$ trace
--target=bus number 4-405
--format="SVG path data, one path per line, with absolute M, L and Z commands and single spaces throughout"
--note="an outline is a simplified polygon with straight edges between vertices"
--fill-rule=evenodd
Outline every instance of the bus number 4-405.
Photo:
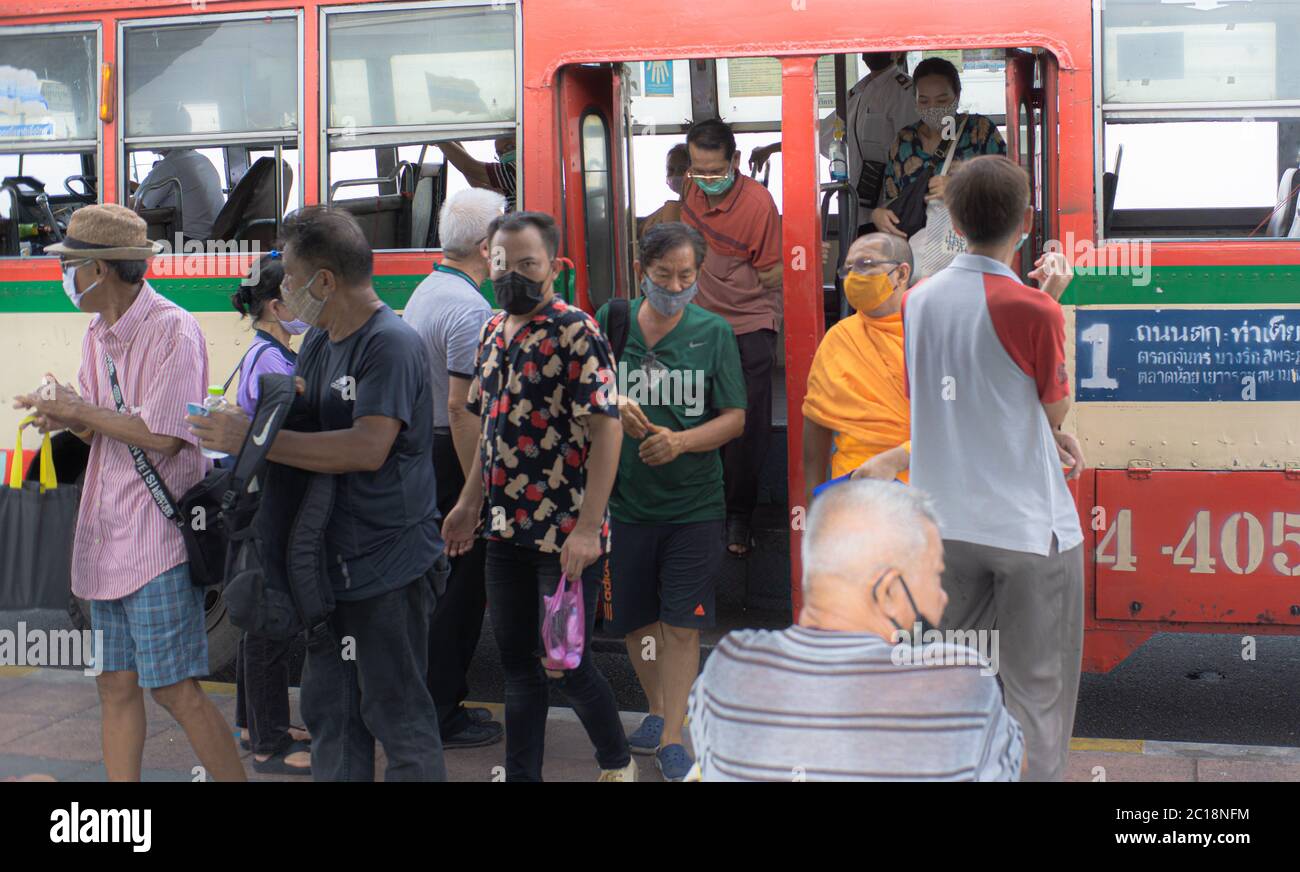
M 1259 518 L 1249 512 L 1232 513 L 1221 525 L 1217 539 L 1219 548 L 1218 562 L 1210 552 L 1214 543 L 1210 510 L 1199 510 L 1176 545 L 1161 545 L 1160 554 L 1171 557 L 1174 566 L 1188 566 L 1191 574 L 1214 574 L 1219 560 L 1233 575 L 1253 574 L 1265 558 L 1265 529 Z M 1096 548 L 1095 561 L 1100 566 L 1107 566 L 1114 572 L 1136 572 L 1138 559 L 1133 534 L 1132 509 L 1121 509 L 1114 515 L 1114 519 Z M 1300 563 L 1290 566 L 1285 548 L 1288 542 L 1300 546 L 1300 513 L 1272 512 L 1271 521 L 1272 566 L 1277 573 L 1286 576 L 1300 576 Z M 1242 528 L 1244 523 L 1245 558 L 1242 562 Z

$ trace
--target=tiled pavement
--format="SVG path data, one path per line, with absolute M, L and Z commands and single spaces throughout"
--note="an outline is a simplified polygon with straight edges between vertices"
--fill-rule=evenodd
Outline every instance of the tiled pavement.
M 99 703 L 93 679 L 78 671 L 0 666 L 0 778 L 42 773 L 60 780 L 101 781 L 106 777 L 100 751 Z M 1074 739 L 1066 776 L 1071 781 L 1300 781 L 1300 749 L 1096 739 Z M 146 694 L 147 729 L 143 778 L 152 781 L 192 781 L 197 761 L 180 727 Z M 569 709 L 553 708 L 548 722 L 546 779 L 556 781 L 591 781 L 597 773 L 592 751 L 578 720 Z M 503 744 L 447 753 L 448 776 L 455 781 L 489 781 L 500 778 L 503 759 Z M 204 684 L 228 722 L 234 715 L 233 684 Z M 252 771 L 251 754 L 244 755 L 251 780 L 309 781 L 304 777 L 259 775 Z M 638 757 L 642 780 L 660 781 L 652 758 Z M 626 711 L 622 717 L 629 731 L 639 722 L 641 714 Z M 295 723 L 297 718 L 297 689 L 290 691 Z M 499 717 L 501 706 L 489 705 Z M 383 773 L 382 751 L 377 771 Z

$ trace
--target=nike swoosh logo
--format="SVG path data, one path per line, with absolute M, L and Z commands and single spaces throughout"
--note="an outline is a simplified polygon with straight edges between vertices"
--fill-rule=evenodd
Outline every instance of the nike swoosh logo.
M 691 342 L 689 344 L 689 348 L 695 348 L 704 346 L 707 343 L 701 342 L 699 343 Z
M 255 435 L 252 440 L 254 445 L 260 447 L 265 443 L 275 418 L 281 410 L 278 408 L 273 410 L 271 415 L 268 419 L 260 435 Z

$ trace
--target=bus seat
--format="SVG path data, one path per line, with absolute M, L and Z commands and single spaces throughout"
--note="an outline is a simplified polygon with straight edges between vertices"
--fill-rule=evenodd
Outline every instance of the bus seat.
M 1280 179 L 1274 211 L 1270 219 L 1264 236 L 1276 238 L 1287 237 L 1297 216 L 1297 197 L 1300 197 L 1300 170 L 1294 167 L 1285 170 Z
M 1124 148 L 1122 144 L 1118 147 L 1114 171 L 1107 171 L 1103 173 L 1102 182 L 1102 219 L 1103 237 L 1108 236 L 1115 204 Z
M 399 247 L 399 228 L 403 222 L 403 210 L 409 207 L 410 200 L 402 194 L 388 194 L 376 196 L 334 201 L 333 205 L 351 212 L 360 225 L 372 249 L 393 249 Z
M 147 224 L 147 238 L 152 241 L 167 241 L 170 245 L 174 242 L 177 233 L 181 231 L 180 214 L 176 207 L 138 208 L 137 213 Z
M 428 162 L 421 166 L 415 186 L 412 202 L 410 248 L 439 248 L 437 230 L 438 212 L 445 197 L 445 179 L 443 175 L 443 164 L 439 162 Z
M 213 222 L 212 239 L 224 241 L 249 240 L 268 248 L 275 244 L 277 232 L 276 224 L 287 203 L 293 178 L 292 169 L 286 161 L 281 160 L 281 201 L 277 207 L 275 194 L 274 157 L 266 156 L 255 161 L 231 191 L 226 202 Z

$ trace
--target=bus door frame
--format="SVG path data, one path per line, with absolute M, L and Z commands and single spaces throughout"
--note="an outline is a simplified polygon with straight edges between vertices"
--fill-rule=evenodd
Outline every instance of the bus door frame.
M 1054 132 L 1056 122 L 1056 60 L 1050 53 L 1007 49 L 1006 65 L 1006 143 L 1008 156 L 1026 169 L 1030 177 L 1032 201 L 1035 207 L 1035 218 L 1028 243 L 1017 255 L 1017 271 L 1023 280 L 1053 238 L 1056 198 L 1057 161 Z M 1021 123 L 1025 129 L 1024 152 L 1027 159 L 1021 160 Z

